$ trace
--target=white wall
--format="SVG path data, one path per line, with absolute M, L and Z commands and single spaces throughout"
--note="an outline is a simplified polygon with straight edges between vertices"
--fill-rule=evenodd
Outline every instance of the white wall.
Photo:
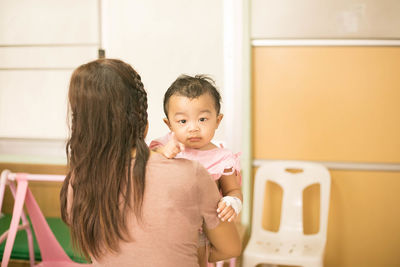
M 148 141 L 169 131 L 162 121 L 164 115 L 162 105 L 164 93 L 172 82 L 181 74 L 185 73 L 191 75 L 201 73 L 210 74 L 215 80 L 221 92 L 223 88 L 223 18 L 222 1 L 206 0 L 202 1 L 192 0 L 175 0 L 165 1 L 153 0 L 139 1 L 118 0 L 114 1 L 105 1 L 104 14 L 104 45 L 107 57 L 123 59 L 132 65 L 142 77 L 143 82 L 148 93 L 149 107 L 149 126 Z M 224 129 L 223 124 L 216 134 L 216 139 L 223 139 Z
M 1 0 L 0 5 L 0 159 L 2 155 L 40 154 L 64 157 L 64 151 L 59 149 L 56 153 L 38 149 L 40 143 L 45 139 L 63 143 L 67 135 L 66 122 L 66 96 L 70 74 L 75 67 L 96 58 L 98 49 L 101 43 L 106 50 L 106 57 L 119 58 L 129 63 L 141 74 L 149 98 L 149 128 L 148 141 L 167 132 L 167 128 L 163 124 L 162 100 L 164 92 L 177 76 L 183 73 L 192 75 L 199 73 L 210 74 L 216 81 L 218 87 L 223 94 L 223 1 L 206 0 L 202 1 L 184 0 L 159 1 L 155 0 L 140 1 L 118 0 L 103 0 L 101 5 L 102 15 L 99 15 L 99 0 L 65 1 L 39 0 L 35 1 L 23 0 Z M 224 122 L 217 133 L 216 139 L 224 140 Z M 102 17 L 102 34 L 99 33 L 99 17 Z M 15 143 L 20 144 L 21 139 L 25 142 L 16 149 Z

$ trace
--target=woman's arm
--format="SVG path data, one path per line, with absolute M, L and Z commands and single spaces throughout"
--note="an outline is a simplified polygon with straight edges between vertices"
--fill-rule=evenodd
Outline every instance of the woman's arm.
M 210 242 L 209 259 L 210 262 L 215 262 L 221 260 L 228 259 L 234 257 L 238 257 L 241 253 L 241 243 L 240 238 L 238 232 L 234 223 L 225 222 L 221 222 L 218 226 L 213 229 L 207 229 L 205 226 L 204 229 Z

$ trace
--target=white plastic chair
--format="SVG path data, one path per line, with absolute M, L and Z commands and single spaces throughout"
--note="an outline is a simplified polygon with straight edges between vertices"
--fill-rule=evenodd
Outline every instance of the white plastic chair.
M 327 226 L 330 197 L 330 187 L 331 181 L 329 172 L 325 167 L 319 164 L 309 162 L 293 161 L 276 161 L 262 165 L 257 171 L 254 186 L 253 216 L 252 223 L 252 230 L 250 240 L 243 254 L 243 267 L 252 267 L 262 263 L 274 265 L 292 265 L 308 267 L 322 267 L 327 233 Z M 279 185 L 283 190 L 282 205 L 280 225 L 278 232 L 273 232 L 263 229 L 262 225 L 263 203 L 264 203 L 265 189 L 267 181 L 273 182 Z M 319 232 L 315 234 L 305 235 L 303 227 L 303 190 L 307 187 L 314 184 L 320 184 L 320 219 Z M 301 172 L 289 172 L 290 169 L 297 169 Z

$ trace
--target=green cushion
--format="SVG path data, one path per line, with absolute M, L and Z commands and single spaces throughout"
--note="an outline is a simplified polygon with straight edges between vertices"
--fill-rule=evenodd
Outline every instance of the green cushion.
M 60 218 L 46 218 L 47 222 L 48 223 L 56 238 L 67 254 L 73 261 L 85 263 L 87 261 L 80 256 L 77 252 L 72 249 L 72 244 L 71 244 L 69 228 L 66 225 Z M 21 230 L 17 232 L 12 252 L 11 258 L 18 259 L 29 260 L 29 250 L 27 240 L 27 235 L 25 230 Z M 6 214 L 0 218 L 0 232 L 1 234 L 8 229 L 11 221 L 11 215 Z M 34 237 L 34 244 L 35 258 L 37 261 L 41 261 L 41 257 L 40 252 L 35 236 Z M 1 259 L 3 256 L 6 240 L 0 246 L 0 253 Z

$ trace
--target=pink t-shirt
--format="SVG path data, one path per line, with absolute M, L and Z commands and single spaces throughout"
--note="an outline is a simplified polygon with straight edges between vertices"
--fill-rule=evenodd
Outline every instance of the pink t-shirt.
M 230 175 L 235 173 L 238 176 L 239 180 L 238 182 L 241 183 L 240 166 L 240 153 L 234 153 L 228 149 L 222 148 L 216 148 L 209 150 L 201 150 L 195 149 L 185 148 L 185 150 L 179 153 L 175 158 L 183 158 L 200 162 L 207 170 L 216 181 L 223 175 Z M 158 148 L 156 147 L 160 146 L 165 146 L 172 137 L 171 133 L 168 134 L 158 139 L 154 140 L 150 143 L 150 149 Z M 230 170 L 228 172 L 225 170 Z
M 196 162 L 183 159 L 166 159 L 160 154 L 152 153 L 147 165 L 144 199 L 142 208 L 143 212 L 143 223 L 138 223 L 133 215 L 126 215 L 131 218 L 128 225 L 131 230 L 131 235 L 134 241 L 127 243 L 121 242 L 120 251 L 117 255 L 107 254 L 97 261 L 93 260 L 94 266 L 108 266 L 112 267 L 129 266 L 145 267 L 150 266 L 189 266 L 198 266 L 197 250 L 198 246 L 198 230 L 204 222 L 208 229 L 214 229 L 219 223 L 216 211 L 220 197 L 217 187 L 206 170 Z

